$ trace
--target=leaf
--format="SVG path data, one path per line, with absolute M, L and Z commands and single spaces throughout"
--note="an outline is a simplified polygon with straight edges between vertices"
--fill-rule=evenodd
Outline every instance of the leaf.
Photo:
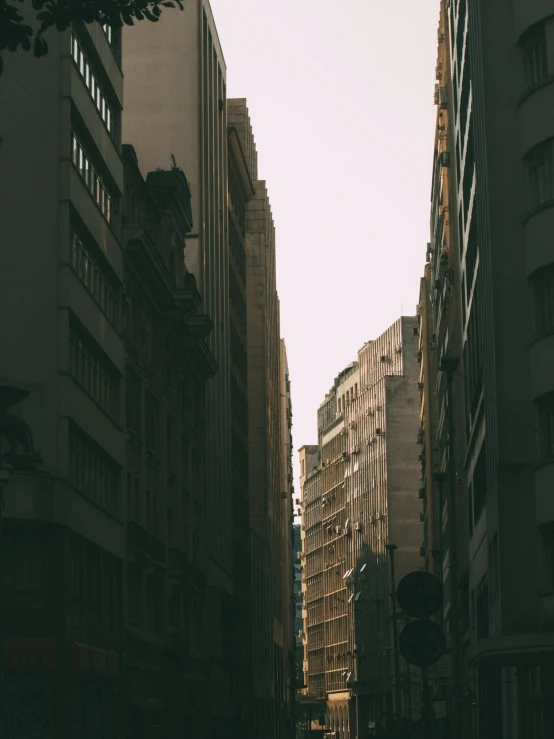
M 43 36 L 37 35 L 39 36 L 35 36 L 34 43 L 34 49 L 33 49 L 35 57 L 39 58 L 47 54 L 48 50 L 48 46 L 46 41 Z
M 134 21 L 132 16 L 130 12 L 122 9 L 121 12 L 121 16 L 123 20 L 126 25 L 132 26 L 134 25 Z

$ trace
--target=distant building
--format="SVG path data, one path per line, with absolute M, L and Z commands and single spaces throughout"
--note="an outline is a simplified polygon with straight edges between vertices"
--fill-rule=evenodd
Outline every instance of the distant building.
M 394 713 L 406 715 L 410 701 L 416 706 L 418 690 L 416 685 L 409 687 L 404 664 L 401 675 L 395 676 L 393 667 L 389 565 L 385 544 L 396 543 L 395 574 L 397 583 L 405 574 L 421 567 L 421 528 L 418 497 L 419 477 L 418 446 L 419 415 L 417 345 L 417 318 L 402 318 L 377 339 L 366 344 L 358 353 L 358 359 L 339 375 L 318 411 L 319 447 L 304 447 L 300 450 L 302 510 L 305 657 L 307 664 L 307 699 L 326 701 L 326 727 L 349 739 L 357 736 L 356 727 L 383 721 Z M 393 680 L 398 679 L 404 685 L 402 705 L 393 705 Z
M 301 528 L 300 524 L 294 524 L 293 548 L 294 558 L 294 622 L 296 673 L 295 684 L 297 690 L 304 688 L 303 660 L 304 660 L 303 640 L 302 636 L 303 632 L 303 619 L 302 615 L 303 605 L 301 556 L 302 552 Z

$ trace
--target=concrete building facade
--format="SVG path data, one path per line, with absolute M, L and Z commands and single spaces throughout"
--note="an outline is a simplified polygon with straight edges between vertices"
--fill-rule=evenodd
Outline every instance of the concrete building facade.
M 234 693 L 232 699 L 238 713 L 238 723 L 233 730 L 244 736 L 251 736 L 253 721 L 251 713 L 251 697 L 253 688 L 252 667 L 251 581 L 249 470 L 248 416 L 248 364 L 246 286 L 246 255 L 245 248 L 246 206 L 254 193 L 249 166 L 228 104 L 228 135 L 229 281 L 231 442 L 232 491 L 233 499 L 233 545 L 235 610 L 232 624 L 225 625 L 230 655 L 232 661 Z
M 457 697 L 449 706 L 455 736 L 543 739 L 553 733 L 552 694 L 552 589 L 551 544 L 552 510 L 548 501 L 552 483 L 552 314 L 552 270 L 554 251 L 548 239 L 554 197 L 551 118 L 554 47 L 551 3 L 540 1 L 486 4 L 477 0 L 442 2 L 438 60 L 443 63 L 436 99 L 447 120 L 449 222 L 443 268 L 440 264 L 443 241 L 434 230 L 430 259 L 437 378 L 432 392 L 437 402 L 436 472 L 448 472 L 448 455 L 454 456 L 453 484 L 449 484 L 444 504 L 443 560 L 447 600 L 444 616 L 447 629 L 456 620 L 453 639 L 453 678 Z M 447 366 L 454 357 L 459 371 L 453 378 L 451 452 L 447 454 L 448 417 Z M 455 572 L 458 613 L 453 616 L 451 590 L 446 580 Z M 433 210 L 443 205 L 434 184 Z M 455 512 L 455 532 L 450 529 Z
M 256 148 L 246 99 L 229 99 L 228 104 L 228 121 L 239 141 L 254 192 L 246 207 L 245 236 L 244 240 L 246 281 L 248 438 L 251 579 L 252 685 L 250 709 L 254 736 L 266 734 L 277 737 L 286 737 L 293 731 L 294 711 L 294 673 L 292 539 L 293 485 L 291 451 L 292 408 L 290 379 L 285 344 L 280 338 L 279 303 L 276 286 L 275 230 L 265 181 L 258 180 Z
M 33 691 L 42 715 L 26 716 L 34 731 L 45 721 L 55 736 L 70 737 L 71 721 L 84 722 L 87 709 L 102 710 L 111 728 L 118 708 L 114 687 L 121 672 L 121 649 L 123 564 L 126 555 L 124 393 L 125 351 L 121 333 L 121 300 L 125 261 L 121 243 L 123 168 L 121 153 L 122 82 L 119 35 L 108 36 L 101 26 L 77 25 L 70 30 L 48 34 L 50 52 L 41 65 L 25 53 L 10 54 L 5 60 L 0 97 L 0 123 L 3 157 L 0 270 L 4 278 L 0 335 L 4 347 L 0 383 L 30 392 L 29 397 L 2 414 L 2 448 L 3 466 L 32 451 L 32 442 L 24 442 L 21 450 L 14 449 L 10 437 L 16 415 L 29 425 L 43 461 L 31 460 L 27 471 L 18 471 L 20 458 L 13 461 L 12 478 L 4 490 L 2 623 L 7 676 L 4 685 L 4 705 L 13 708 L 13 721 L 3 728 L 6 736 L 17 736 L 24 694 Z M 40 135 L 37 135 L 37 107 L 40 112 Z M 25 197 L 14 182 L 24 183 Z M 97 671 L 90 655 L 99 656 Z M 29 218 L 29 203 L 35 203 Z
M 3 163 L 16 179 L 33 140 L 34 173 L 27 181 L 27 195 L 36 205 L 33 219 L 23 217 L 22 199 L 3 189 L 2 224 L 7 243 L 23 238 L 27 250 L 2 249 L 1 268 L 12 286 L 3 296 L 4 310 L 15 318 L 1 323 L 1 339 L 10 350 L 2 364 L 0 384 L 25 391 L 14 405 L 14 391 L 1 390 L 1 468 L 11 470 L 11 480 L 3 486 L 2 577 L 1 619 L 6 675 L 3 687 L 3 737 L 21 736 L 22 725 L 30 735 L 47 731 L 60 738 L 93 734 L 109 738 L 132 732 L 142 737 L 156 725 L 171 734 L 184 725 L 192 727 L 203 713 L 207 667 L 194 645 L 203 644 L 199 603 L 206 599 L 205 576 L 199 566 L 203 481 L 205 383 L 217 368 L 205 339 L 213 324 L 200 310 L 201 298 L 183 258 L 185 237 L 192 227 L 191 195 L 185 175 L 176 169 L 141 175 L 133 148 L 121 146 L 122 79 L 119 31 L 94 25 L 76 25 L 66 32 L 53 34 L 44 65 L 36 65 L 24 54 L 7 59 L 2 88 L 2 133 L 10 153 Z M 42 101 L 42 137 L 33 136 L 29 100 Z M 24 698 L 32 694 L 39 710 L 30 712 Z
M 306 698 L 326 702 L 326 727 L 341 737 L 366 737 L 370 723 L 376 724 L 407 713 L 411 699 L 416 704 L 417 687 L 408 685 L 405 664 L 399 675 L 394 675 L 391 622 L 390 564 L 385 545 L 396 543 L 395 582 L 421 566 L 421 526 L 418 501 L 419 469 L 417 438 L 420 424 L 419 413 L 417 347 L 417 318 L 402 318 L 376 340 L 367 343 L 358 353 L 358 359 L 339 375 L 318 411 L 319 444 L 317 448 L 303 447 L 300 451 L 302 503 L 303 563 L 307 687 Z M 393 683 L 397 680 L 404 685 L 402 705 L 393 703 Z

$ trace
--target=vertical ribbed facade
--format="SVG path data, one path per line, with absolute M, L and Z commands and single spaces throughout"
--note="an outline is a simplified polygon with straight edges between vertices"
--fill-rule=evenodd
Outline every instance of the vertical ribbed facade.
M 554 623 L 552 554 L 554 550 L 552 490 L 554 483 L 554 386 L 552 382 L 554 309 L 554 250 L 549 239 L 554 221 L 553 110 L 554 28 L 551 6 L 534 0 L 516 0 L 510 4 L 477 0 L 442 2 L 439 35 L 438 119 L 434 182 L 448 182 L 446 203 L 435 186 L 431 209 L 445 212 L 443 230 L 432 228 L 430 253 L 433 326 L 433 357 L 438 374 L 432 387 L 423 376 L 425 403 L 436 398 L 437 416 L 434 456 L 439 474 L 446 472 L 448 437 L 444 421 L 448 416 L 445 375 L 439 368 L 446 357 L 460 358 L 453 389 L 455 489 L 446 492 L 457 505 L 457 532 L 448 531 L 449 500 L 445 500 L 442 548 L 446 629 L 450 623 L 449 562 L 454 546 L 458 554 L 458 635 L 451 638 L 462 663 L 455 678 L 457 699 L 451 706 L 461 737 L 527 737 L 539 739 L 553 734 L 554 716 L 549 700 L 554 680 L 547 662 L 554 653 L 550 632 Z M 448 174 L 436 175 L 442 150 L 449 152 Z

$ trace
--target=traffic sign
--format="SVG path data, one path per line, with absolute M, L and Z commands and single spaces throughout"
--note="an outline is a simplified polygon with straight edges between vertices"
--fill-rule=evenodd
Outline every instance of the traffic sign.
M 445 636 L 441 628 L 434 622 L 424 619 L 419 619 L 406 625 L 400 634 L 399 645 L 400 652 L 409 663 L 421 667 L 427 667 L 437 662 L 444 653 L 446 644 Z
M 441 607 L 442 603 L 442 585 L 437 577 L 428 572 L 422 571 L 417 571 L 408 574 L 401 580 L 397 588 L 397 601 L 401 609 L 407 614 L 415 618 L 425 618 L 430 616 L 437 612 Z

